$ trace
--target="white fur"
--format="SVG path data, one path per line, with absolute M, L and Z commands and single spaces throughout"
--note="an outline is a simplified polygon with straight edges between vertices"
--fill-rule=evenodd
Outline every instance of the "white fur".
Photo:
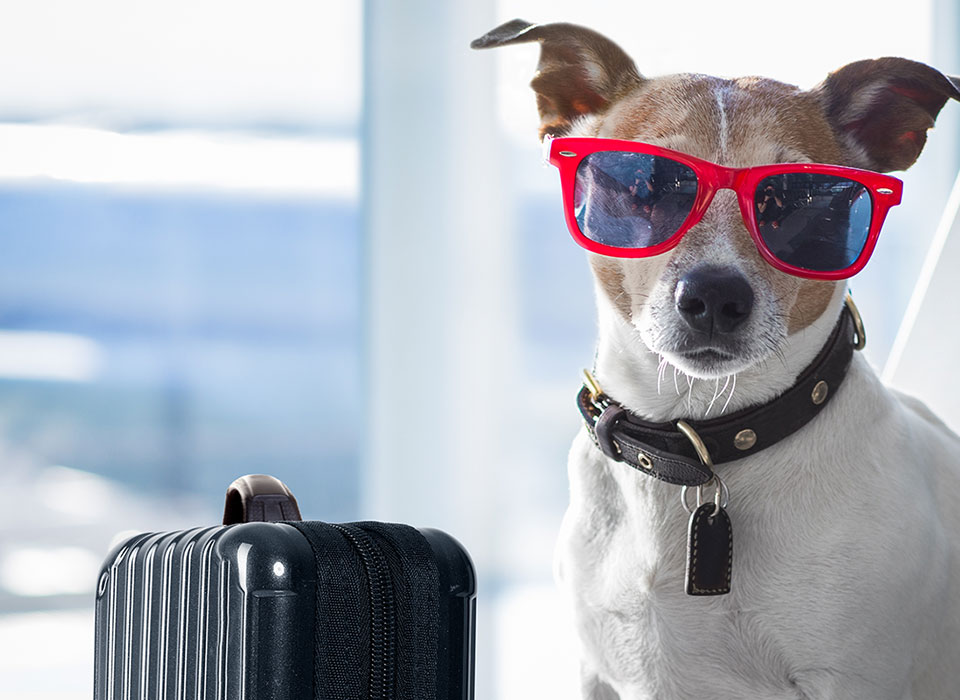
M 558 555 L 558 573 L 573 600 L 582 644 L 585 697 L 639 699 L 849 698 L 935 700 L 956 697 L 960 668 L 953 661 L 960 644 L 960 571 L 957 564 L 960 442 L 919 403 L 887 392 L 862 356 L 856 356 L 845 382 L 821 414 L 798 433 L 756 455 L 718 467 L 732 494 L 728 510 L 734 526 L 733 591 L 714 599 L 686 596 L 683 589 L 687 516 L 679 503 L 678 488 L 645 476 L 623 464 L 607 460 L 582 431 L 570 452 L 571 503 L 564 521 Z M 683 397 L 655 391 L 659 359 L 636 340 L 632 328 L 601 300 L 598 373 L 610 393 L 644 415 L 657 419 L 689 415 Z M 740 373 L 730 409 L 762 401 L 786 387 L 817 351 L 841 310 L 842 288 L 821 319 L 792 342 L 782 364 Z M 702 410 L 715 389 L 712 382 L 703 382 L 703 391 L 694 391 L 694 411 Z
M 723 162 L 726 156 L 728 141 L 728 122 L 724 100 L 729 88 L 725 85 L 717 88 L 714 92 L 719 112 L 719 120 L 718 153 L 716 159 L 717 162 Z

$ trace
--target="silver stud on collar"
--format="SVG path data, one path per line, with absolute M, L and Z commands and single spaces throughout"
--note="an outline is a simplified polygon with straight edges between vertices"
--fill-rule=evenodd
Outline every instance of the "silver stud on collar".
M 757 436 L 755 432 L 751 429 L 745 429 L 738 432 L 734 438 L 734 445 L 738 450 L 745 451 L 750 449 L 756 444 Z
M 816 405 L 822 404 L 826 399 L 829 392 L 829 387 L 827 383 L 821 380 L 814 387 L 811 394 L 811 400 Z

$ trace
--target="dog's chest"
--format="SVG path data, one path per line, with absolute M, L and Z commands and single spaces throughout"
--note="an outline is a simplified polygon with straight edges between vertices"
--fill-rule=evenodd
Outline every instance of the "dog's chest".
M 936 535 L 928 512 L 921 518 L 915 509 L 908 519 L 890 517 L 905 501 L 914 508 L 928 497 L 917 481 L 896 476 L 870 477 L 879 456 L 897 448 L 889 436 L 899 432 L 875 416 L 871 420 L 871 455 L 859 456 L 865 446 L 844 453 L 842 444 L 830 446 L 824 434 L 806 435 L 823 449 L 769 451 L 759 460 L 741 462 L 724 473 L 731 490 L 734 562 L 731 594 L 713 597 L 689 597 L 684 590 L 688 517 L 679 501 L 679 488 L 650 479 L 624 465 L 606 460 L 582 433 L 571 450 L 571 505 L 565 520 L 559 553 L 562 579 L 575 601 L 577 622 L 588 665 L 622 691 L 621 698 L 695 698 L 695 688 L 718 688 L 717 697 L 797 698 L 797 682 L 810 668 L 859 673 L 867 666 L 880 677 L 903 670 L 871 656 L 872 640 L 883 639 L 888 647 L 903 646 L 902 663 L 909 663 L 909 647 L 922 625 L 921 612 L 944 586 L 943 537 Z
M 685 525 L 681 510 L 680 522 L 664 528 L 649 529 L 634 521 L 608 530 L 609 546 L 591 548 L 587 541 L 574 546 L 572 556 L 580 556 L 573 593 L 579 600 L 577 619 L 579 635 L 592 659 L 588 662 L 606 678 L 618 681 L 618 687 L 632 687 L 631 697 L 694 697 L 695 688 L 714 687 L 718 673 L 741 673 L 736 667 L 745 659 L 760 659 L 767 653 L 764 647 L 775 648 L 765 630 L 770 614 L 755 610 L 744 615 L 740 593 L 713 598 L 691 597 L 684 593 Z M 767 676 L 766 688 L 782 687 L 787 674 L 773 672 L 777 665 L 764 658 L 763 669 L 752 669 L 749 676 Z
M 637 684 L 660 683 L 662 678 L 679 678 L 674 671 L 684 668 L 683 677 L 693 681 L 699 672 L 691 669 L 691 659 L 725 656 L 731 640 L 730 624 L 743 625 L 742 616 L 738 614 L 738 593 L 714 598 L 690 597 L 684 591 L 688 518 L 679 501 L 679 489 L 648 478 L 640 479 L 623 465 L 610 465 L 593 451 L 588 440 L 581 436 L 575 445 L 573 463 L 579 462 L 580 468 L 571 472 L 574 498 L 567 516 L 559 554 L 563 578 L 577 601 L 579 635 L 607 676 L 617 676 Z
M 680 504 L 677 488 L 664 489 L 648 483 L 633 492 L 632 500 L 619 514 L 587 496 L 579 513 L 578 525 L 567 529 L 567 539 L 561 549 L 562 567 L 576 604 L 578 632 L 591 665 L 620 688 L 631 688 L 623 697 L 694 698 L 699 687 L 728 688 L 732 694 L 745 691 L 736 679 L 749 678 L 756 697 L 792 697 L 791 669 L 783 650 L 795 645 L 794 639 L 805 635 L 801 622 L 792 620 L 797 610 L 786 609 L 779 574 L 764 578 L 767 590 L 737 584 L 738 571 L 734 572 L 734 591 L 726 596 L 696 597 L 685 594 L 687 516 Z M 751 544 L 735 558 L 740 572 L 755 572 L 765 565 L 753 555 L 774 546 L 740 531 L 739 539 Z M 734 527 L 743 530 L 749 525 L 734 514 Z M 780 566 L 775 557 L 770 569 Z

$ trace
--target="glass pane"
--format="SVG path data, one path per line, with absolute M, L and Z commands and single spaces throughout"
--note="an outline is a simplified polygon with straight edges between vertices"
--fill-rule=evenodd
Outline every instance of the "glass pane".
M 791 265 L 815 271 L 832 271 L 844 269 L 854 263 L 864 248 L 869 233 L 872 214 L 872 202 L 869 190 L 860 183 L 833 176 L 818 174 L 794 173 L 766 178 L 759 183 L 755 196 L 756 215 L 761 237 L 777 258 Z
M 581 232 L 588 238 L 604 245 L 625 248 L 640 248 L 659 245 L 676 233 L 693 208 L 697 189 L 696 176 L 690 168 L 670 159 L 630 152 L 599 152 L 587 155 L 579 165 L 576 180 L 575 212 Z

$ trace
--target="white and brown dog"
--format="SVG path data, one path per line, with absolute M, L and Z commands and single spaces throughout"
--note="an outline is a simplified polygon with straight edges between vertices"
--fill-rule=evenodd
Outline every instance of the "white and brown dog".
M 888 58 L 848 64 L 808 91 L 760 77 L 730 80 L 696 74 L 645 78 L 617 45 L 589 29 L 567 24 L 534 25 L 515 19 L 473 42 L 475 49 L 536 41 L 542 46 L 534 87 L 542 122 L 540 136 L 592 138 L 637 142 L 636 181 L 621 188 L 633 196 L 641 183 L 654 192 L 655 176 L 641 172 L 654 158 L 676 153 L 672 164 L 719 174 L 715 195 L 680 241 L 677 222 L 702 202 L 676 170 L 669 175 L 672 196 L 687 187 L 681 216 L 660 233 L 652 213 L 642 232 L 617 230 L 626 213 L 595 195 L 614 174 L 582 169 L 565 186 L 569 225 L 590 253 L 600 320 L 595 373 L 600 388 L 580 394 L 586 426 L 574 442 L 569 463 L 571 498 L 559 546 L 558 575 L 573 599 L 582 650 L 584 698 L 741 700 L 747 698 L 937 700 L 960 697 L 960 441 L 922 405 L 885 388 L 852 344 L 862 335 L 845 309 L 845 277 L 864 242 L 841 263 L 824 262 L 822 270 L 848 269 L 834 276 L 788 271 L 817 266 L 787 243 L 780 250 L 774 220 L 748 211 L 771 200 L 780 208 L 838 216 L 819 191 L 805 191 L 803 202 L 760 186 L 745 168 L 782 163 L 832 164 L 873 171 L 904 170 L 915 161 L 942 106 L 960 95 L 960 81 L 906 59 Z M 705 520 L 695 525 L 679 502 L 677 484 L 706 484 Z M 709 529 L 728 513 L 737 539 L 730 572 L 727 534 Z M 631 247 L 661 247 L 649 258 L 615 254 Z M 559 152 L 553 143 L 551 157 L 563 169 L 562 158 L 583 159 L 572 149 Z M 847 199 L 843 224 L 864 215 Z M 753 196 L 730 192 L 746 181 L 757 187 Z M 711 455 L 730 499 L 707 465 Z M 878 187 L 871 198 L 893 195 L 891 187 Z M 681 418 L 693 428 L 691 437 L 676 427 Z M 696 533 L 703 536 L 699 575 Z

